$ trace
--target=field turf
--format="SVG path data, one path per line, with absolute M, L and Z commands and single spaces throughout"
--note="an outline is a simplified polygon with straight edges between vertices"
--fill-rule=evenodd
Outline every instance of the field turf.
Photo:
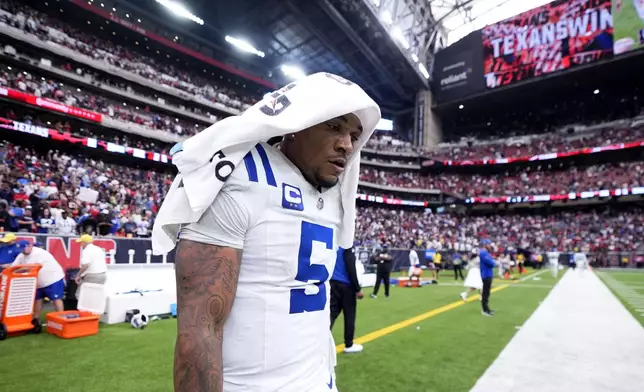
M 644 326 L 644 270 L 634 270 L 622 271 L 614 269 L 598 270 L 598 275 L 615 295 L 639 322 Z
M 633 50 L 643 47 L 640 42 L 639 31 L 644 28 L 644 20 L 640 19 L 633 3 L 633 0 L 624 0 L 622 7 L 619 11 L 615 10 L 615 6 L 613 1 L 613 24 L 614 28 L 613 31 L 614 42 L 622 38 L 629 37 L 633 39 L 635 44 Z
M 368 298 L 369 288 L 365 289 L 365 299 L 359 302 L 356 336 L 361 341 L 360 337 L 423 314 L 425 319 L 402 328 L 393 327 L 372 335 L 360 354 L 338 354 L 337 385 L 340 392 L 440 391 L 467 392 L 546 296 L 555 282 L 548 270 L 535 279 L 531 278 L 519 284 L 496 280 L 495 287 L 502 287 L 492 294 L 490 305 L 498 314 L 491 318 L 481 316 L 479 301 L 475 298 L 464 304 L 458 296 L 462 289 L 446 272 L 440 284 L 416 288 L 393 288 L 389 300 L 382 295 L 377 299 Z M 146 330 L 136 330 L 127 325 L 102 325 L 98 336 L 69 340 L 64 340 L 48 334 L 11 337 L 0 343 L 0 391 L 62 391 L 105 392 L 126 391 L 149 392 L 171 392 L 173 351 L 176 328 L 175 319 L 153 322 Z M 341 317 L 334 327 L 335 342 L 342 343 L 343 322 Z

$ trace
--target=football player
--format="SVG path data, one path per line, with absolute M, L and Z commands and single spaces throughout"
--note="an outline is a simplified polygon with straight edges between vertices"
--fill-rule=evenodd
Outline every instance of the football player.
M 559 262 L 560 252 L 558 252 L 556 248 L 552 248 L 551 252 L 547 252 L 547 256 L 550 268 L 551 268 L 552 274 L 554 278 L 557 278 L 558 274 L 559 266 Z
M 175 351 L 174 379 L 176 392 L 225 392 L 248 391 L 275 392 L 320 392 L 337 391 L 334 378 L 335 348 L 330 332 L 329 277 L 334 268 L 343 213 L 339 180 L 363 133 L 362 124 L 356 115 L 348 113 L 295 133 L 285 135 L 279 145 L 260 143 L 250 151 L 228 179 L 212 204 L 197 223 L 182 227 L 176 258 L 178 309 L 178 336 Z
M 581 275 L 583 275 L 584 269 L 585 271 L 588 267 L 588 260 L 586 254 L 586 250 L 584 247 L 580 247 L 580 249 L 576 252 L 575 252 L 573 256 L 573 260 L 576 265 L 579 269 Z

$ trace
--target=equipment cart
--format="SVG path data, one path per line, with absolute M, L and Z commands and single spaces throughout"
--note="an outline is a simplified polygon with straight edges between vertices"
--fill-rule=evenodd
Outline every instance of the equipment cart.
M 34 304 L 37 286 L 38 272 L 42 266 L 35 264 L 22 265 L 5 268 L 0 275 L 0 340 L 6 339 L 6 337 L 15 333 L 32 331 L 35 333 L 40 333 L 42 328 L 38 320 L 33 317 Z

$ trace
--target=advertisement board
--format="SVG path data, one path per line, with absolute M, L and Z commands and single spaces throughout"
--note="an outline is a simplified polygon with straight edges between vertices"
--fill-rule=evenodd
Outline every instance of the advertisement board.
M 481 31 L 475 31 L 456 43 L 442 50 L 436 54 L 434 64 L 432 88 L 433 93 L 437 101 L 441 102 L 445 102 L 468 96 L 484 90 L 482 60 Z
M 69 133 L 25 123 L 6 118 L 0 117 L 0 129 L 5 130 L 25 133 L 58 141 L 79 145 L 88 148 L 104 150 L 113 153 L 127 155 L 156 162 L 167 163 L 171 162 L 171 157 L 167 154 L 144 150 L 137 148 L 124 146 L 94 138 L 86 137 L 77 137 Z
M 482 29 L 483 57 L 483 69 L 486 87 L 491 89 L 512 84 L 518 82 L 613 56 L 613 25 L 611 0 L 558 0 L 488 26 Z
M 617 55 L 644 47 L 644 1 L 640 0 L 613 0 L 612 11 L 614 26 L 614 54 Z
M 10 99 L 27 103 L 27 104 L 40 107 L 86 120 L 101 123 L 102 119 L 102 115 L 91 111 L 75 107 L 65 105 L 59 102 L 47 99 L 37 97 L 33 95 L 27 94 L 20 91 L 8 88 L 0 88 L 0 95 L 5 96 Z
M 106 252 L 114 252 L 114 263 L 119 264 L 129 264 L 132 256 L 132 263 L 137 264 L 147 263 L 149 258 L 149 263 L 160 263 L 164 261 L 163 256 L 148 256 L 147 251 L 152 249 L 151 239 L 136 239 L 109 237 L 98 237 L 94 239 L 94 244 L 100 247 Z M 48 235 L 28 233 L 15 233 L 19 240 L 25 240 L 31 243 L 40 242 L 46 250 L 50 252 L 64 269 L 75 268 L 79 268 L 80 264 L 81 248 L 80 244 L 76 242 L 76 237 L 72 237 L 56 235 Z M 174 263 L 175 251 L 173 250 L 167 256 L 165 261 L 169 263 Z M 106 263 L 112 263 L 110 256 L 106 254 Z

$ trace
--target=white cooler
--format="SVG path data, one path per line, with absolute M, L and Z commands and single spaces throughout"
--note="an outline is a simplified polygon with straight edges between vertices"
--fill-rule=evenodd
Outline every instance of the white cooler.
M 176 296 L 174 292 L 162 290 L 158 291 L 146 290 L 148 291 L 119 293 L 109 295 L 107 299 L 106 311 L 101 318 L 102 323 L 112 324 L 125 322 L 125 318 L 127 310 L 138 309 L 142 313 L 151 316 L 158 314 L 166 314 L 170 313 L 170 305 L 176 302 Z

